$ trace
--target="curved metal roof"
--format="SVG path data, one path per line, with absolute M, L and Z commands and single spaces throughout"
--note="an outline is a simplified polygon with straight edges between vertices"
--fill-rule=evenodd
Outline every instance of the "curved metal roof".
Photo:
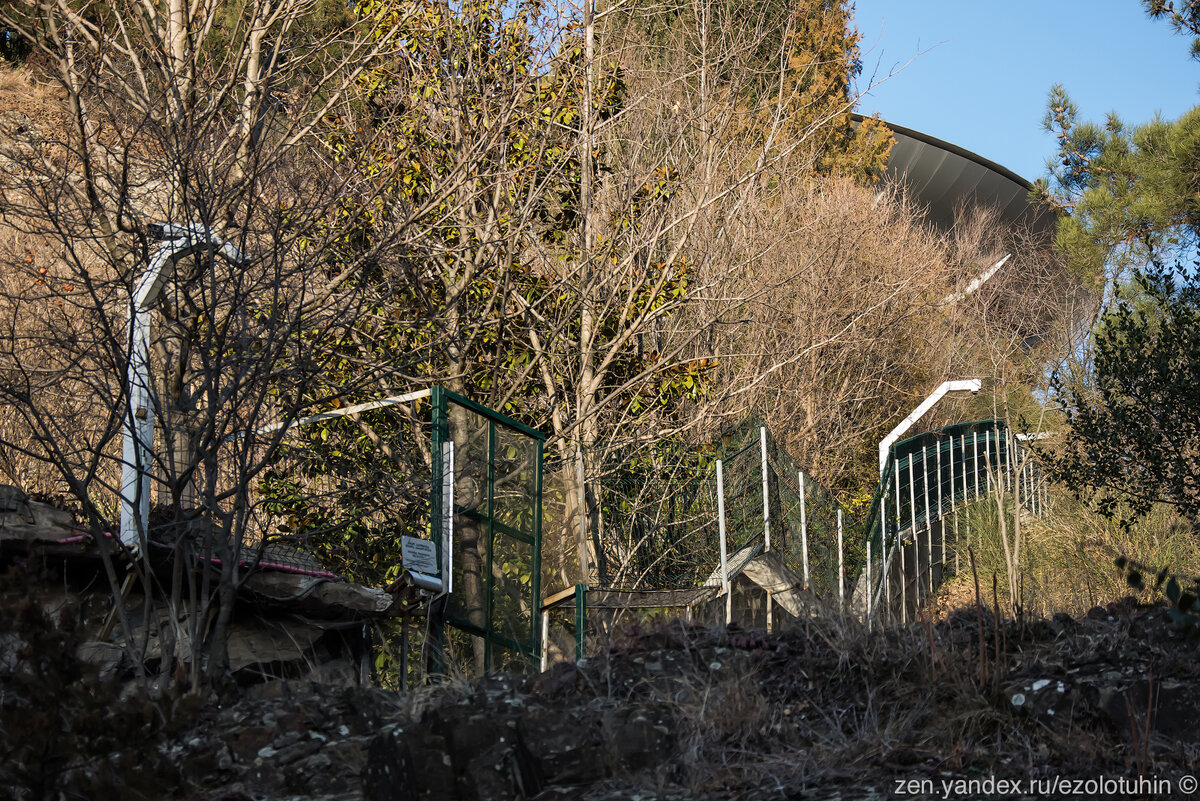
M 947 230 L 952 226 L 955 210 L 962 204 L 972 202 L 997 209 L 1004 222 L 1029 225 L 1052 236 L 1055 228 L 1055 217 L 1052 212 L 1030 200 L 1031 183 L 1007 168 L 960 147 L 920 132 L 884 121 L 897 140 L 887 162 L 886 175 L 902 182 L 916 202 L 926 209 L 929 219 L 937 226 Z

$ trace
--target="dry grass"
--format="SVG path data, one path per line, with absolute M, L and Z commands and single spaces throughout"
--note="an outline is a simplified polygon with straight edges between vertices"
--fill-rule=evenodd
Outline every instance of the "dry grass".
M 1019 598 L 1028 617 L 1046 617 L 1060 612 L 1079 617 L 1095 607 L 1112 603 L 1134 592 L 1114 564 L 1115 557 L 1123 556 L 1156 570 L 1163 569 L 1180 576 L 1200 576 L 1200 540 L 1190 523 L 1163 505 L 1127 528 L 1092 511 L 1083 503 L 1060 490 L 1053 493 L 1050 513 L 1043 519 L 1024 519 Z M 995 504 L 977 504 L 964 518 L 959 557 L 961 565 L 967 562 L 966 546 L 974 547 L 981 581 L 990 586 L 991 576 L 996 575 L 1001 594 L 1008 592 L 1003 550 L 998 534 Z M 965 567 L 961 576 L 942 588 L 939 605 L 949 610 L 972 602 L 971 577 Z M 1142 602 L 1161 602 L 1165 597 L 1151 586 L 1137 597 Z

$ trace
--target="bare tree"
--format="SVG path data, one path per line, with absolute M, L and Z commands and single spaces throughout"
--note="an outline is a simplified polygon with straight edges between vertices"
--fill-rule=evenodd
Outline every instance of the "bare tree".
M 0 10 L 0 21 L 32 42 L 38 63 L 64 94 L 69 125 L 59 130 L 32 128 L 2 179 L 4 224 L 12 231 L 0 314 L 5 324 L 0 394 L 21 423 L 3 431 L 3 448 L 54 467 L 59 487 L 74 498 L 102 551 L 115 598 L 122 595 L 117 543 L 100 533 L 113 530 L 125 470 L 146 476 L 126 503 L 138 508 L 154 492 L 162 510 L 149 522 L 135 514 L 135 531 L 119 532 L 141 558 L 123 562 L 137 574 L 149 605 L 140 637 L 119 602 L 125 640 L 145 654 L 149 635 L 160 639 L 162 672 L 171 672 L 175 653 L 218 678 L 226 669 L 225 640 L 236 590 L 267 541 L 255 522 L 258 483 L 286 429 L 278 426 L 265 438 L 245 434 L 378 389 L 409 366 L 394 357 L 365 361 L 348 349 L 367 318 L 385 315 L 366 290 L 371 263 L 395 239 L 379 238 L 364 252 L 343 247 L 381 195 L 340 159 L 333 145 L 365 72 L 384 52 L 394 56 L 396 38 L 421 10 L 403 5 L 365 15 L 316 15 L 314 5 L 296 0 L 255 0 L 234 7 L 218 2 L 156 4 L 132 1 L 101 4 L 40 3 Z M 122 434 L 135 436 L 143 418 L 155 420 L 160 445 L 130 458 L 121 451 Z M 452 171 L 424 204 L 443 200 L 460 175 Z M 133 381 L 144 336 L 149 386 Z M 153 556 L 172 552 L 174 571 L 163 575 Z M 183 570 L 184 563 L 210 565 L 214 570 Z M 130 324 L 136 311 L 150 332 Z

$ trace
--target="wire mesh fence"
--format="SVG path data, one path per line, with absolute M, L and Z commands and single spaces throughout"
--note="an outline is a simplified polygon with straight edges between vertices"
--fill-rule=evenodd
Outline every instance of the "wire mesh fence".
M 863 522 L 864 542 L 871 552 L 870 582 L 858 595 L 859 604 L 906 619 L 946 576 L 958 534 L 957 511 L 999 493 L 1013 493 L 1019 512 L 1040 515 L 1044 513 L 1046 490 L 1040 466 L 1033 451 L 1001 420 L 981 420 L 944 427 L 896 443 L 889 454 L 878 489 Z
M 722 537 L 726 571 L 736 572 L 750 559 L 765 552 L 772 553 L 807 591 L 825 599 L 838 597 L 838 535 L 840 522 L 843 542 L 842 561 L 847 588 L 857 575 L 862 536 L 855 518 L 818 482 L 806 475 L 763 425 L 751 421 L 724 432 L 717 442 L 650 457 L 646 456 L 596 468 L 590 483 L 596 488 L 601 553 L 590 580 L 593 587 L 651 590 L 683 589 L 714 584 L 722 579 Z

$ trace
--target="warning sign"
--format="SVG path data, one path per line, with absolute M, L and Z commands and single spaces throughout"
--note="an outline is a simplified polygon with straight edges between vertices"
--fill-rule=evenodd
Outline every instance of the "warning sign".
M 436 544 L 432 541 L 406 536 L 402 536 L 402 561 L 405 569 L 430 575 L 436 575 L 440 573 L 437 558 Z

